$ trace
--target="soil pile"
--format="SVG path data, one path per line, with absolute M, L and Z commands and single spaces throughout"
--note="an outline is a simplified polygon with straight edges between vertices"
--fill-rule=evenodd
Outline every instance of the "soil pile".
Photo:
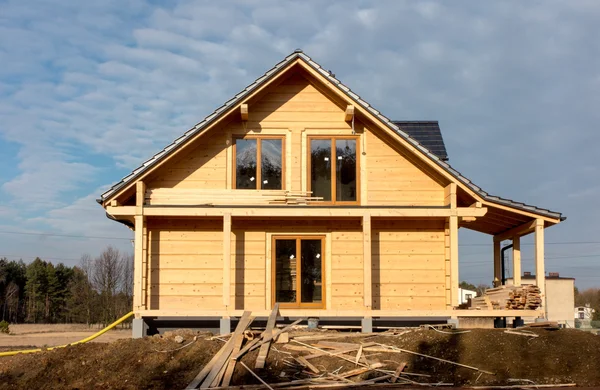
M 428 377 L 414 377 L 417 382 L 439 382 L 452 383 L 456 386 L 475 385 L 500 385 L 515 384 L 514 379 L 525 379 L 540 384 L 576 383 L 580 386 L 600 386 L 600 337 L 577 330 L 558 330 L 532 329 L 540 337 L 531 337 L 506 333 L 499 329 L 479 329 L 464 333 L 448 334 L 428 329 L 417 329 L 401 335 L 372 335 L 365 337 L 349 337 L 343 332 L 333 341 L 350 343 L 371 342 L 393 346 L 494 372 L 496 375 L 483 374 L 469 369 L 411 354 L 382 352 L 364 353 L 370 363 L 381 362 L 388 370 L 395 370 L 402 361 L 407 363 L 406 372 L 431 375 Z M 36 354 L 0 358 L 0 389 L 86 389 L 91 388 L 114 389 L 160 389 L 185 388 L 202 368 L 223 345 L 223 341 L 212 339 L 209 334 L 181 330 L 164 335 L 135 340 L 119 340 L 109 344 L 84 344 Z M 286 365 L 284 360 L 304 354 L 285 347 L 296 344 L 292 341 L 287 344 L 273 344 L 267 360 L 266 369 L 254 371 L 268 383 L 307 378 L 305 374 Z M 310 360 L 320 370 L 330 372 L 337 370 L 345 371 L 357 368 L 354 364 L 335 357 L 325 356 Z M 235 370 L 231 385 L 260 383 L 238 363 Z M 244 356 L 242 361 L 253 368 L 258 353 L 257 349 Z M 333 332 L 294 332 L 290 335 L 328 335 Z M 367 379 L 375 373 L 367 372 L 359 379 Z M 183 336 L 183 343 L 178 343 L 175 336 Z

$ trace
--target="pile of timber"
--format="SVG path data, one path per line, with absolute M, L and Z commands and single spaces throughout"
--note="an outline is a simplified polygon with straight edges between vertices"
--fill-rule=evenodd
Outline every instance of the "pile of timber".
M 305 191 L 269 190 L 241 190 L 227 189 L 223 190 L 215 189 L 191 189 L 169 188 L 156 188 L 154 189 L 148 189 L 145 194 L 145 202 L 149 205 L 232 205 L 245 205 L 249 204 L 266 205 L 272 204 L 291 205 L 304 205 L 309 203 L 322 201 L 323 197 L 313 197 L 311 192 Z
M 502 309 L 519 310 L 534 310 L 540 307 L 542 302 L 540 288 L 534 285 L 527 286 L 501 286 L 486 290 L 483 296 L 472 299 L 470 308 L 478 310 L 485 309 L 491 309 L 498 310 Z
M 298 335 L 290 335 L 290 330 L 303 320 L 298 320 L 281 328 L 276 328 L 276 321 L 279 315 L 279 304 L 276 304 L 268 319 L 265 330 L 257 337 L 248 337 L 252 332 L 246 331 L 254 319 L 251 312 L 244 312 L 232 334 L 217 338 L 226 343 L 202 369 L 186 389 L 209 388 L 265 388 L 294 389 L 303 386 L 321 388 L 334 387 L 343 388 L 367 386 L 385 382 L 405 385 L 436 386 L 448 386 L 452 383 L 424 382 L 431 375 L 408 372 L 406 362 L 397 362 L 381 357 L 381 361 L 377 359 L 380 354 L 411 354 L 491 375 L 496 374 L 478 368 L 385 344 L 365 341 L 372 336 L 380 336 L 396 337 L 412 331 L 406 330 L 402 332 L 391 331 L 374 334 L 352 333 L 343 332 L 337 333 L 306 334 L 302 332 Z M 245 384 L 241 387 L 232 386 L 231 381 L 235 368 L 239 364 L 238 370 L 245 370 L 259 381 L 261 385 L 249 385 Z M 269 367 L 269 371 L 281 370 L 276 383 L 269 383 L 259 375 L 265 367 L 270 349 L 274 349 L 276 353 L 276 363 Z M 336 364 L 328 365 L 340 368 L 328 372 L 323 365 L 310 362 L 316 358 L 334 359 Z M 256 349 L 260 349 L 253 368 L 249 367 L 247 353 Z M 351 363 L 352 368 L 342 371 L 341 362 Z M 356 342 L 337 342 L 335 338 L 356 339 Z M 277 348 L 270 348 L 273 342 L 279 343 Z M 368 375 L 369 379 L 362 379 L 363 375 Z M 246 355 L 246 364 L 241 360 Z

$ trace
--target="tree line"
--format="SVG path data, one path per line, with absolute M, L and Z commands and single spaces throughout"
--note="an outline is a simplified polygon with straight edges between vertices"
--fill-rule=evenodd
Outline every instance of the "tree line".
M 39 257 L 27 265 L 21 260 L 17 261 L 0 258 L 0 321 L 4 320 L 13 323 L 82 323 L 91 324 L 96 323 L 109 324 L 131 310 L 133 295 L 133 255 L 123 254 L 118 250 L 109 246 L 98 256 L 94 258 L 87 254 L 82 255 L 79 265 L 70 267 L 60 263 L 56 265 Z

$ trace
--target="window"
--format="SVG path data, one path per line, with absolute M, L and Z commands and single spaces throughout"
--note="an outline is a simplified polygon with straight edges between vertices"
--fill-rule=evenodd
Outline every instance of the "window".
M 583 319 L 581 320 L 585 319 L 585 315 L 584 312 L 580 312 L 579 315 L 579 319 Z
M 278 236 L 273 238 L 272 248 L 273 258 L 273 304 L 279 301 L 280 307 L 293 308 L 324 308 L 324 285 L 323 280 L 324 258 L 324 236 Z
M 354 203 L 358 201 L 357 190 L 358 167 L 357 162 L 357 137 L 310 137 L 309 142 L 309 175 L 309 189 L 314 197 L 322 197 L 325 202 L 337 203 L 344 202 Z
M 252 137 L 235 139 L 233 152 L 235 164 L 234 179 L 234 189 L 244 189 L 281 190 L 283 181 L 283 137 Z

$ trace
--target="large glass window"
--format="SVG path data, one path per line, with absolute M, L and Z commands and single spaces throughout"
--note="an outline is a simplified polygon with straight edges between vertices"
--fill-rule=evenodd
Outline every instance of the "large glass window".
M 283 138 L 240 138 L 235 140 L 234 150 L 235 172 L 235 179 L 234 181 L 236 189 L 282 189 L 283 175 Z
M 281 236 L 273 238 L 274 292 L 274 302 L 279 302 L 281 307 L 301 307 L 322 308 L 324 301 L 323 267 L 324 263 L 323 253 L 324 249 L 324 237 L 297 237 Z
M 334 202 L 357 202 L 357 161 L 356 138 L 310 138 L 310 190 L 315 197 L 322 197 L 323 201 Z

